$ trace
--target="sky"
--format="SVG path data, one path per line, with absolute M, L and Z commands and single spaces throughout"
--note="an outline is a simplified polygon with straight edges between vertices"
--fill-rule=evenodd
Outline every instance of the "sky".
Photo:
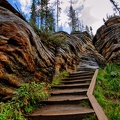
M 108 14 L 109 15 L 113 15 L 113 6 L 110 1 L 111 0 L 74 0 L 75 2 L 73 4 L 73 8 L 78 10 L 75 11 L 78 13 L 78 18 L 79 16 L 80 21 L 83 21 L 83 24 L 89 26 L 89 27 L 91 26 L 93 30 L 93 34 L 95 34 L 98 28 L 102 26 L 104 24 L 103 22 L 103 18 L 106 19 L 106 15 Z M 59 22 L 59 26 L 61 25 L 63 26 L 63 30 L 68 32 L 69 34 L 70 32 L 70 28 L 68 24 L 68 17 L 66 13 L 68 11 L 70 4 L 70 0 L 59 0 L 61 1 L 61 5 L 60 6 L 62 10 L 61 11 L 59 19 L 60 20 Z M 13 6 L 17 5 L 20 10 L 25 14 L 26 14 L 30 13 L 31 3 L 32 5 L 32 0 L 8 0 L 8 2 L 10 2 Z M 82 10 L 80 11 L 78 8 L 83 5 L 84 6 Z M 52 7 L 52 3 L 57 0 L 50 0 L 51 5 Z M 120 2 L 120 0 L 115 0 L 116 2 Z M 54 5 L 53 8 L 56 8 Z

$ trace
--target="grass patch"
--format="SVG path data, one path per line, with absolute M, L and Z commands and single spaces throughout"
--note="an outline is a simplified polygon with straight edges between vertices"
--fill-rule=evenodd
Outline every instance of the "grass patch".
M 95 114 L 91 115 L 89 115 L 85 116 L 85 118 L 81 120 L 98 120 Z
M 21 87 L 14 92 L 14 96 L 11 100 L 6 103 L 1 102 L 0 105 L 1 106 L 0 109 L 0 120 L 25 120 L 25 117 L 22 115 L 25 114 L 32 112 L 35 108 L 40 107 L 41 103 L 40 101 L 43 100 L 47 99 L 49 95 L 46 87 L 44 83 L 40 83 L 40 84 L 33 82 L 30 83 L 22 84 Z
M 107 66 L 103 69 L 100 68 L 99 71 L 97 78 L 96 86 L 95 88 L 94 95 L 99 103 L 102 107 L 109 120 L 120 120 L 120 101 L 119 103 L 120 97 L 120 91 L 119 93 L 120 87 L 120 66 L 118 66 L 118 65 L 114 63 L 109 63 L 111 64 L 107 64 Z
M 87 101 L 83 100 L 85 101 L 80 101 L 80 105 L 83 107 L 87 107 L 85 108 L 89 107 L 90 104 L 89 101 Z
M 62 84 L 61 81 L 62 79 L 67 77 L 69 75 L 68 71 L 65 70 L 61 72 L 60 71 L 59 76 L 58 74 L 55 78 L 54 76 L 51 86 L 55 85 L 59 85 Z

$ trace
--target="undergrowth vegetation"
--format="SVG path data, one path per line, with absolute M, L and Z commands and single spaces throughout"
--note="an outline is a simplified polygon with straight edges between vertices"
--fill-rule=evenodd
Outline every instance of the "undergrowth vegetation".
M 118 66 L 118 65 L 114 63 L 109 63 L 111 64 L 107 64 L 107 66 L 103 69 L 100 68 L 99 71 L 97 78 L 97 81 L 95 90 L 94 94 L 97 100 L 103 108 L 103 109 L 105 112 L 109 120 L 120 120 L 120 66 Z
M 41 103 L 40 101 L 43 100 L 47 99 L 49 95 L 47 89 L 47 88 L 44 83 L 38 83 L 40 84 L 33 82 L 31 83 L 26 83 L 21 85 L 21 87 L 14 92 L 14 96 L 11 100 L 6 103 L 1 102 L 0 105 L 0 120 L 25 120 L 25 117 L 22 115 L 32 112 L 36 107 L 40 107 Z
M 65 71 L 61 71 L 56 77 L 54 77 L 51 85 L 60 85 L 61 84 L 61 80 L 69 75 L 68 71 L 64 70 Z
M 31 24 L 33 28 L 37 34 L 40 38 L 40 39 L 44 44 L 45 45 L 49 48 L 51 45 L 56 47 L 60 47 L 64 42 L 65 44 L 66 37 L 63 35 L 58 33 L 58 34 L 53 33 L 53 32 L 48 30 L 44 28 L 39 29 L 35 24 Z
M 26 120 L 26 117 L 25 119 L 24 115 L 29 113 L 33 111 L 34 110 L 39 107 L 40 109 L 41 105 L 42 107 L 41 100 L 45 100 L 49 97 L 49 93 L 48 90 L 50 86 L 50 85 L 46 86 L 45 83 L 39 83 L 39 84 L 35 82 L 30 82 L 32 83 L 28 83 L 22 84 L 20 88 L 18 88 L 15 92 L 14 90 L 14 95 L 12 99 L 5 103 L 1 102 L 0 105 L 0 120 Z M 68 76 L 68 72 L 66 71 L 62 71 L 58 76 L 53 79 L 53 81 L 51 85 L 57 85 L 60 84 L 61 80 L 67 76 Z

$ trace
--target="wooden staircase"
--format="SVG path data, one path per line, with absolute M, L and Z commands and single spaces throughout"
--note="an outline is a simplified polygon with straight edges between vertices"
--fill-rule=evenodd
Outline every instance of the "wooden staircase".
M 87 96 L 87 91 L 89 87 L 91 81 L 94 74 L 94 72 L 93 70 L 89 71 L 79 71 L 71 74 L 66 78 L 62 80 L 62 84 L 60 85 L 58 85 L 52 86 L 52 90 L 50 91 L 51 95 L 48 100 L 41 102 L 45 105 L 42 108 L 38 109 L 29 115 L 28 119 L 31 120 L 82 120 L 87 117 L 85 116 L 93 115 L 94 113 L 94 111 L 91 105 Z M 97 120 L 97 119 L 98 118 L 94 119 Z

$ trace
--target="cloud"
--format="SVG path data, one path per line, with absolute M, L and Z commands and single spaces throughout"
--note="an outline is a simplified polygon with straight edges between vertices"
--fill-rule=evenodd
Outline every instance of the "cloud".
M 92 8 L 91 7 L 87 7 L 86 8 L 85 7 L 81 13 L 80 15 L 79 13 L 79 19 L 83 21 L 84 24 L 90 26 L 95 23 L 98 19 L 93 16 L 92 16 L 90 12 Z
M 113 14 L 112 6 L 113 6 L 110 2 L 109 0 L 73 0 L 76 2 L 73 5 L 73 7 L 76 11 L 78 14 L 80 21 L 83 21 L 84 25 L 92 26 L 94 31 L 96 31 L 103 23 L 103 18 L 107 18 L 106 17 L 107 12 L 109 15 Z M 63 3 L 61 5 L 60 3 L 61 10 L 62 8 L 60 15 L 59 20 L 60 18 L 59 25 L 59 27 L 62 23 L 63 26 L 67 28 L 69 27 L 68 22 L 69 22 L 68 13 L 70 5 L 70 0 L 59 0 Z M 31 9 L 29 8 L 31 8 L 32 0 L 15 0 L 18 1 L 21 7 L 22 12 L 25 14 L 29 14 Z M 55 18 L 56 16 L 56 8 L 55 4 L 52 4 L 57 1 L 55 0 L 50 0 L 50 5 L 51 5 L 54 10 L 55 8 Z M 13 0 L 14 2 L 16 1 L 14 0 Z M 116 0 L 118 1 L 120 0 Z M 81 5 L 81 9 L 80 7 Z
M 32 0 L 17 0 L 21 6 L 21 10 L 24 14 L 28 14 L 30 11 L 31 6 L 32 2 Z

